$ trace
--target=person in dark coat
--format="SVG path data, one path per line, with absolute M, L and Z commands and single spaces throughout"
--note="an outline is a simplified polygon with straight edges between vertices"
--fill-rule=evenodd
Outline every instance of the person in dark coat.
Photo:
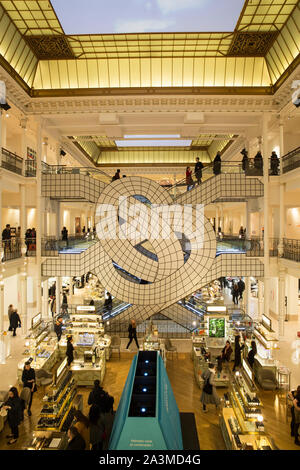
M 272 151 L 271 160 L 271 175 L 278 175 L 278 171 L 280 163 L 279 159 L 275 151 Z
M 238 300 L 239 294 L 238 285 L 235 283 L 234 282 L 232 289 L 232 296 L 234 304 L 238 305 Z
M 68 336 L 67 341 L 67 347 L 66 351 L 67 361 L 68 366 L 70 366 L 74 359 L 74 349 L 72 336 Z
M 67 296 L 65 292 L 63 292 L 62 307 L 62 314 L 66 314 L 67 316 L 68 312 L 68 303 Z
M 245 173 L 246 173 L 249 168 L 249 162 L 248 153 L 246 149 L 243 149 L 241 153 L 243 155 L 242 164 L 242 168 Z
M 66 241 L 66 245 L 68 248 L 68 229 L 67 231 L 66 227 L 63 227 L 62 231 L 61 232 L 62 236 L 62 240 L 65 241 Z
M 239 298 L 242 299 L 243 297 L 243 293 L 245 289 L 245 285 L 244 281 L 240 278 L 240 280 L 239 280 L 237 285 L 238 285 Z
M 248 354 L 247 359 L 252 369 L 253 369 L 255 355 L 257 354 L 257 349 L 255 341 L 253 341 L 255 340 L 251 341 L 251 349 Z
M 202 162 L 201 163 L 198 156 L 196 159 L 195 170 L 194 168 L 195 175 L 199 186 L 201 184 L 202 174 L 203 165 Z
M 94 404 L 99 406 L 100 408 L 101 406 L 101 402 L 103 398 L 104 392 L 103 388 L 100 386 L 100 382 L 99 380 L 95 380 L 94 383 L 94 387 L 90 393 L 88 399 L 88 405 L 92 405 Z
M 291 423 L 291 436 L 294 437 L 295 437 L 294 433 L 295 419 L 295 410 L 294 403 L 291 408 L 291 414 L 292 418 Z M 288 393 L 289 398 L 290 398 L 293 402 L 297 395 L 299 395 L 300 397 L 300 386 L 299 384 L 296 390 L 293 390 Z
M 120 179 L 120 169 L 117 169 L 116 173 L 115 174 L 112 179 L 112 181 L 114 181 Z
M 215 175 L 216 176 L 220 174 L 221 172 L 221 154 L 222 153 L 218 152 L 213 162 L 213 172 Z
M 105 299 L 104 305 L 105 309 L 109 312 L 111 312 L 112 308 L 112 298 L 110 293 L 108 291 L 107 293 L 107 297 L 108 295 L 107 299 Z
M 100 409 L 97 405 L 92 405 L 89 411 L 90 433 L 90 443 L 92 447 L 91 451 L 92 450 L 103 450 L 103 443 L 106 437 L 105 428 L 105 424 L 103 416 Z
M 28 255 L 28 253 L 31 242 L 32 237 L 31 233 L 31 229 L 30 228 L 26 230 L 25 235 L 26 254 L 27 257 Z
M 56 321 L 54 326 L 54 330 L 57 336 L 58 342 L 60 341 L 62 334 L 62 321 L 63 321 L 62 317 L 58 317 Z
M 234 360 L 234 364 L 233 371 L 235 371 L 235 369 L 241 366 L 241 353 L 245 346 L 244 343 L 242 346 L 240 343 L 240 336 L 238 333 L 235 337 L 235 350 L 234 354 L 235 354 Z
M 220 356 L 219 355 L 217 359 L 218 361 L 218 371 L 221 372 L 222 370 L 222 365 L 223 363 L 227 363 L 227 365 L 230 361 L 231 355 L 233 351 L 229 340 L 227 340 L 225 345 Z
M 10 331 L 13 331 L 13 336 L 16 336 L 16 329 L 19 327 L 21 327 L 21 322 L 20 317 L 17 311 L 18 310 L 14 310 L 11 315 L 10 318 Z
M 7 251 L 11 252 L 11 231 L 10 224 L 6 224 L 6 226 L 4 230 L 2 232 L 2 242 L 4 250 L 4 253 L 9 252 Z
M 262 155 L 260 151 L 259 150 L 254 158 L 254 167 L 259 170 L 262 170 L 263 168 L 263 159 Z
M 66 450 L 85 450 L 86 446 L 85 440 L 83 438 L 76 427 L 75 426 L 71 426 L 68 431 L 67 433 L 68 437 L 68 444 Z
M 22 419 L 23 412 L 22 407 L 21 399 L 19 398 L 18 391 L 16 387 L 12 387 L 9 391 L 9 396 L 8 400 L 4 403 L 3 407 L 7 412 L 7 419 L 11 430 L 11 434 L 6 437 L 10 439 L 8 442 L 8 445 L 14 444 L 17 440 L 19 436 L 19 432 L 18 427 Z
M 129 336 L 129 341 L 127 345 L 126 349 L 129 349 L 129 347 L 131 343 L 133 340 L 134 338 L 137 347 L 139 350 L 139 346 L 136 334 L 136 323 L 134 319 L 131 319 L 128 330 Z
M 24 389 L 26 387 L 30 389 L 30 397 L 27 410 L 28 412 L 28 416 L 32 415 L 31 411 L 31 407 L 33 398 L 33 395 L 37 390 L 35 373 L 35 369 L 31 368 L 31 362 L 27 361 L 24 366 L 24 368 L 22 374 L 22 380 Z
M 187 166 L 186 171 L 186 179 L 187 191 L 189 191 L 194 188 L 194 182 L 192 176 L 192 171 L 189 166 L 188 168 Z

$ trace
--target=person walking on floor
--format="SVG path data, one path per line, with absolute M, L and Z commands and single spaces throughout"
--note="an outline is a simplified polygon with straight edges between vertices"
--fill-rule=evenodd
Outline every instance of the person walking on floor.
M 63 292 L 62 307 L 61 305 L 62 310 L 62 314 L 63 314 L 67 315 L 68 313 L 68 302 L 66 292 Z
M 295 437 L 294 431 L 295 421 L 295 410 L 294 403 L 293 403 L 291 409 L 291 414 L 292 418 L 291 423 L 291 436 L 294 437 Z M 293 401 L 297 397 L 295 396 L 300 395 L 300 385 L 298 385 L 297 389 L 289 392 L 288 395 L 289 398 Z
M 76 427 L 72 426 L 68 429 L 67 433 L 68 439 L 68 444 L 66 450 L 85 450 L 86 448 L 86 444 L 83 438 Z
M 27 410 L 28 412 L 28 416 L 32 416 L 31 410 L 33 395 L 37 390 L 36 382 L 35 371 L 32 367 L 31 369 L 31 362 L 27 361 L 24 366 L 24 368 L 22 374 L 22 380 L 24 389 L 26 387 L 30 389 L 30 397 Z
M 199 186 L 201 184 L 202 174 L 202 170 L 204 166 L 203 165 L 198 156 L 196 159 L 195 170 L 194 168 L 195 175 Z
M 69 335 L 67 338 L 67 345 L 66 352 L 67 362 L 68 366 L 70 366 L 74 359 L 74 349 L 72 336 Z
M 232 289 L 232 296 L 234 304 L 238 305 L 238 300 L 239 294 L 238 285 L 235 283 L 234 282 Z
M 89 411 L 90 435 L 90 440 L 91 450 L 102 450 L 104 440 L 106 439 L 105 426 L 104 420 L 100 409 L 97 405 L 92 405 Z
M 56 321 L 54 326 L 54 330 L 57 336 L 58 342 L 60 341 L 62 334 L 62 324 L 63 320 L 62 317 L 58 317 Z
M 18 427 L 22 420 L 23 413 L 21 400 L 19 397 L 17 387 L 13 387 L 9 389 L 8 400 L 4 403 L 3 407 L 7 412 L 7 418 L 9 426 L 11 430 L 11 434 L 5 436 L 9 439 L 8 445 L 14 444 L 17 440 L 19 436 L 19 432 Z
M 215 176 L 219 175 L 221 172 L 221 153 L 219 152 L 217 152 L 217 154 L 213 162 L 213 172 Z
M 11 336 L 16 336 L 16 329 L 19 327 L 21 327 L 21 322 L 20 317 L 16 309 L 11 313 L 10 320 L 10 322 L 9 331 L 13 331 L 13 335 Z
M 297 393 L 293 401 L 294 411 L 294 439 L 295 437 L 294 443 L 299 446 L 300 446 L 299 434 L 298 433 L 300 422 L 300 392 L 297 391 Z
M 186 179 L 187 191 L 189 191 L 194 188 L 194 184 L 195 186 L 192 176 L 192 171 L 189 166 L 188 168 L 187 166 L 186 171 Z
M 243 293 L 245 289 L 245 285 L 244 281 L 240 278 L 237 285 L 238 285 L 239 298 L 242 300 L 243 296 Z
M 129 341 L 127 345 L 126 349 L 129 349 L 129 347 L 133 340 L 134 338 L 137 347 L 139 350 L 139 346 L 136 334 L 136 323 L 134 319 L 131 319 L 128 329 L 129 337 Z
M 10 324 L 10 319 L 12 312 L 13 314 L 14 309 L 13 305 L 11 303 L 8 308 L 8 319 Z
M 200 401 L 202 404 L 203 412 L 207 412 L 207 404 L 214 404 L 217 409 L 220 403 L 220 400 L 216 391 L 216 388 L 214 384 L 215 368 L 214 364 L 209 363 L 209 368 L 203 372 L 201 376 L 204 382 L 201 396 Z
M 252 369 L 253 369 L 254 364 L 254 360 L 255 356 L 257 353 L 257 347 L 255 341 L 253 341 L 255 340 L 251 341 L 251 349 L 248 354 L 247 359 Z
M 78 408 L 74 413 L 74 417 L 76 421 L 74 425 L 77 430 L 84 440 L 86 445 L 85 449 L 89 450 L 90 446 L 90 439 L 89 424 L 89 420 Z
M 235 343 L 234 360 L 234 364 L 233 371 L 235 371 L 235 369 L 240 367 L 241 365 L 241 353 L 245 346 L 244 343 L 242 346 L 240 343 L 240 336 L 238 333 L 235 337 Z

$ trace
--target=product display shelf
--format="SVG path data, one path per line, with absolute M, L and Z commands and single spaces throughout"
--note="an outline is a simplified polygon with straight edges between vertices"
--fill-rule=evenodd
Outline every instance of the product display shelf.
M 166 364 L 166 352 L 165 348 L 164 341 L 158 337 L 154 336 L 155 337 L 151 336 L 149 337 L 145 337 L 143 341 L 143 350 L 146 351 L 159 351 L 160 354 L 163 360 L 164 364 Z
M 43 407 L 40 414 L 40 418 L 37 424 L 36 431 L 58 431 L 65 430 L 64 425 L 68 416 L 70 420 L 70 414 L 77 391 L 76 382 L 71 372 L 68 368 L 65 360 L 57 370 L 56 374 L 58 382 L 56 385 L 52 385 L 49 391 L 49 394 L 44 397 L 43 402 Z
M 94 380 L 99 379 L 101 384 L 104 379 L 106 367 L 106 360 L 105 349 L 99 351 L 99 359 L 97 363 L 85 362 L 82 358 L 82 360 L 77 359 L 72 363 L 71 368 L 72 373 L 75 381 L 78 386 L 93 386 Z
M 36 431 L 33 437 L 28 445 L 23 450 L 65 450 L 67 446 L 67 437 L 66 433 L 54 431 L 50 432 Z

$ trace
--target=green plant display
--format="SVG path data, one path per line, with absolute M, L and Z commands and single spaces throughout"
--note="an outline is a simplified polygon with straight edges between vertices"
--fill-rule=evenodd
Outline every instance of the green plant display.
M 225 318 L 210 318 L 209 321 L 209 337 L 224 338 L 225 336 Z

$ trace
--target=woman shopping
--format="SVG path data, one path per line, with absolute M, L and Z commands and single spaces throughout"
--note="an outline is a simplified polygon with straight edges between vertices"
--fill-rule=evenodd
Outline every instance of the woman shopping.
M 208 369 L 203 372 L 201 376 L 204 382 L 202 393 L 200 400 L 203 408 L 203 412 L 207 412 L 207 404 L 214 404 L 218 408 L 220 401 L 214 383 L 215 372 L 215 368 L 214 364 L 210 363 Z

